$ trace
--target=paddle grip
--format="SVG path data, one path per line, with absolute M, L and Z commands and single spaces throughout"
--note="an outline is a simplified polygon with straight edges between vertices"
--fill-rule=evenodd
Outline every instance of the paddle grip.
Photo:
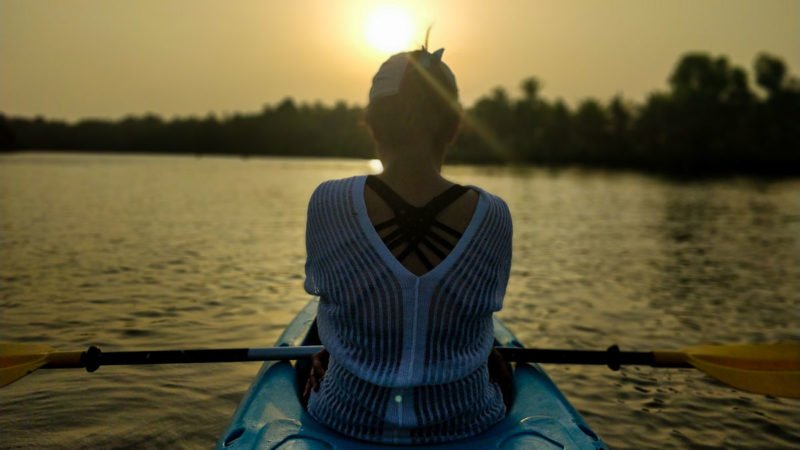
M 87 372 L 94 372 L 99 368 L 100 362 L 101 351 L 98 347 L 94 346 L 90 346 L 88 350 L 82 354 L 81 359 L 82 366 L 86 368 Z

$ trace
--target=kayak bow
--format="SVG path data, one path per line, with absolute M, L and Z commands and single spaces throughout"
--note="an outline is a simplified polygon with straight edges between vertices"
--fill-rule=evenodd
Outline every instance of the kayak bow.
M 424 446 L 402 447 L 358 441 L 342 435 L 316 422 L 302 407 L 299 398 L 303 388 L 297 384 L 301 378 L 293 365 L 286 361 L 269 361 L 264 364 L 241 402 L 228 427 L 217 443 L 217 449 L 268 449 L 289 448 L 341 450 L 345 449 L 360 450 L 393 449 L 403 448 L 449 450 L 469 448 L 492 449 L 516 449 L 559 448 L 594 450 L 607 448 L 541 368 L 535 363 L 518 363 L 514 371 L 516 393 L 512 408 L 503 420 L 491 428 L 473 437 L 448 443 Z M 315 323 L 318 301 L 313 298 L 288 326 L 275 345 L 282 346 L 315 345 L 319 343 Z M 499 320 L 494 318 L 494 332 L 496 345 L 522 347 L 516 338 Z M 299 363 L 301 374 L 307 364 Z

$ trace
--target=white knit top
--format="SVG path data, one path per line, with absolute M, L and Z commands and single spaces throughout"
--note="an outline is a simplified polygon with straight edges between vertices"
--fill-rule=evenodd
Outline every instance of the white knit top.
M 349 436 L 372 441 L 399 443 L 429 443 L 463 438 L 484 430 L 501 419 L 506 411 L 499 388 L 488 380 L 487 359 L 493 343 L 492 313 L 501 309 L 509 274 L 511 258 L 512 223 L 508 209 L 503 200 L 478 188 L 479 199 L 469 225 L 448 255 L 431 270 L 419 276 L 406 269 L 385 245 L 368 217 L 364 199 L 365 175 L 322 183 L 314 192 L 309 203 L 306 241 L 307 253 L 305 290 L 320 297 L 317 321 L 320 339 L 331 355 L 329 366 L 319 391 L 311 395 L 308 412 L 319 421 Z

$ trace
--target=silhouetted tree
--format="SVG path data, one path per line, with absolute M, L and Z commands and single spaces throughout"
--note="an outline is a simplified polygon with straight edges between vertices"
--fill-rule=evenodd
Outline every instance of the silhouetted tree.
M 632 153 L 631 136 L 634 119 L 634 107 L 626 103 L 624 99 L 619 95 L 613 97 L 608 106 L 609 134 L 609 147 L 610 153 L 609 158 L 613 158 L 612 164 L 617 165 L 624 166 L 632 164 L 635 157 Z
M 762 88 L 772 97 L 778 95 L 784 87 L 786 79 L 787 69 L 785 63 L 781 60 L 765 53 L 761 53 L 756 58 L 754 65 L 754 69 L 756 76 L 756 82 Z
M 766 95 L 756 95 L 744 70 L 731 64 L 726 57 L 694 52 L 681 57 L 668 78 L 669 90 L 650 94 L 642 105 L 634 105 L 618 95 L 605 104 L 590 98 L 579 103 L 574 111 L 560 99 L 550 102 L 541 97 L 542 83 L 533 77 L 522 80 L 518 97 L 512 97 L 504 88 L 497 88 L 465 110 L 465 120 L 450 161 L 477 163 L 523 163 L 634 168 L 684 174 L 745 172 L 800 174 L 800 80 L 791 76 L 783 60 L 763 52 L 754 59 L 755 83 Z M 330 107 L 319 103 L 299 103 L 287 97 L 275 105 L 265 105 L 260 112 L 249 114 L 238 113 L 222 119 L 210 114 L 203 118 L 178 118 L 166 121 L 153 114 L 127 117 L 118 121 L 90 119 L 73 124 L 53 120 L 0 117 L 0 149 L 44 149 L 149 152 L 358 157 L 373 157 L 373 143 L 362 121 L 363 109 L 340 102 Z
M 3 114 L 0 114 L 0 150 L 7 150 L 11 149 L 15 147 L 15 134 L 8 122 Z

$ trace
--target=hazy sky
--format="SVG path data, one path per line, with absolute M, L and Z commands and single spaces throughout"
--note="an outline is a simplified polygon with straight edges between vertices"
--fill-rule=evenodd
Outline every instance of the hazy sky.
M 391 3 L 406 8 L 414 21 L 414 45 L 422 42 L 426 25 L 434 23 L 430 47 L 446 47 L 445 58 L 458 77 L 463 100 L 467 106 L 499 84 L 516 93 L 521 79 L 536 75 L 544 84 L 543 96 L 574 102 L 590 96 L 605 100 L 618 93 L 639 101 L 651 90 L 666 88 L 666 79 L 681 54 L 692 50 L 728 55 L 733 62 L 749 69 L 756 54 L 764 50 L 785 58 L 793 75 L 800 75 L 800 0 L 598 0 L 594 1 L 464 0 L 375 2 L 320 0 L 251 1 L 157 0 L 0 0 L 0 111 L 12 115 L 43 115 L 56 118 L 113 117 L 151 112 L 167 117 L 256 111 L 289 95 L 301 101 L 364 103 L 372 74 L 386 55 L 372 48 L 365 37 L 365 19 L 378 4 Z

